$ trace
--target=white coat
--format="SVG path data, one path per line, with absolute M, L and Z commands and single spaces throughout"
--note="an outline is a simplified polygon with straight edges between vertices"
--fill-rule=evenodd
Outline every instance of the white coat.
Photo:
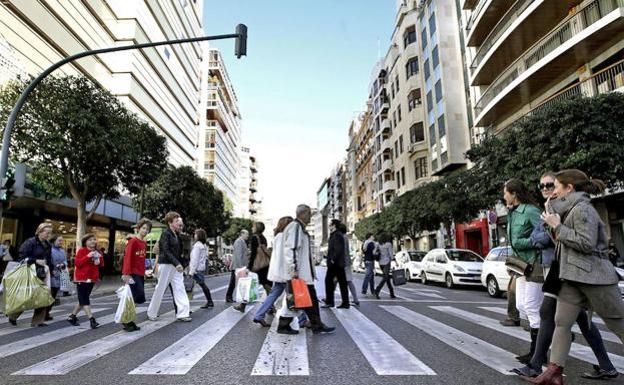
M 276 235 L 274 239 L 272 253 L 270 260 L 269 268 L 267 277 L 269 281 L 275 282 L 284 283 L 291 279 L 291 275 L 289 272 L 284 256 L 283 243 L 283 238 L 284 234 L 283 232 Z
M 208 250 L 207 246 L 201 242 L 197 241 L 193 246 L 190 254 L 189 273 L 192 277 L 197 271 L 201 272 L 205 271 L 206 267 L 206 261 Z
M 289 276 L 295 271 L 295 257 L 296 255 L 297 270 L 299 278 L 304 280 L 309 285 L 313 285 L 316 277 L 314 264 L 312 264 L 309 234 L 306 232 L 303 224 L 296 219 L 287 226 L 283 233 L 283 255 L 285 268 Z

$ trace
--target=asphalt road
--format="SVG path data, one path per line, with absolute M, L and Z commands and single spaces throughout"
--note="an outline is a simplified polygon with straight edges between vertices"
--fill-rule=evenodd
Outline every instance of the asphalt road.
M 362 298 L 360 307 L 347 310 L 322 310 L 323 321 L 338 328 L 333 335 L 313 335 L 309 332 L 287 338 L 275 334 L 274 329 L 263 328 L 251 322 L 253 307 L 244 315 L 233 310 L 223 301 L 229 276 L 208 278 L 217 305 L 212 309 L 196 309 L 191 323 L 173 322 L 171 299 L 164 299 L 158 322 L 146 321 L 145 305 L 139 309 L 138 323 L 144 328 L 138 333 L 124 333 L 112 320 L 116 307 L 115 296 L 100 296 L 93 301 L 93 307 L 98 309 L 97 318 L 104 326 L 92 331 L 83 315 L 81 328 L 72 327 L 64 320 L 71 306 L 70 300 L 55 309 L 55 319 L 47 328 L 29 328 L 27 314 L 23 315 L 18 329 L 9 325 L 3 316 L 0 320 L 0 384 L 331 384 L 519 384 L 526 383 L 506 371 L 518 365 L 513 356 L 528 352 L 528 333 L 519 328 L 504 328 L 498 324 L 507 300 L 490 298 L 481 288 L 463 288 L 451 290 L 442 287 L 412 282 L 397 289 L 398 299 L 391 300 L 386 292 L 379 301 L 368 295 Z M 576 358 L 571 358 L 566 368 L 567 384 L 597 384 L 579 377 L 595 361 L 580 334 L 576 339 Z M 605 333 L 606 344 L 616 366 L 624 373 L 624 347 L 612 341 L 615 337 Z M 192 306 L 198 307 L 204 299 L 198 292 Z M 324 296 L 323 284 L 319 281 L 317 288 L 320 297 Z M 624 376 L 609 382 L 624 384 Z M 360 288 L 361 275 L 355 274 L 356 284 Z

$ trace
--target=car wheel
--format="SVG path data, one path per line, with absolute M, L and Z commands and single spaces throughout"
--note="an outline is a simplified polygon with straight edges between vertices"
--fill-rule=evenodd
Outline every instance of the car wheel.
M 453 287 L 454 285 L 452 275 L 449 273 L 447 273 L 445 279 L 445 284 L 448 289 L 454 288 Z
M 421 274 L 421 282 L 423 285 L 427 285 L 428 283 L 426 273 L 423 271 Z
M 406 270 L 405 273 L 406 281 L 408 281 L 409 282 L 411 278 L 411 274 L 409 270 Z
M 487 288 L 488 294 L 492 297 L 499 297 L 501 293 L 496 279 L 494 276 L 489 276 L 487 280 Z

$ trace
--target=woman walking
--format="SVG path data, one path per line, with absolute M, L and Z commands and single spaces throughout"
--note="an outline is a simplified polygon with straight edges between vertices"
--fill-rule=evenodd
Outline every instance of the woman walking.
M 352 269 L 352 263 L 349 242 L 347 235 L 347 228 L 345 224 L 341 222 L 339 230 L 342 234 L 344 239 L 345 255 L 345 274 L 350 293 L 353 299 L 353 303 L 355 306 L 359 306 L 359 300 L 357 294 L 357 290 L 353 282 Z
M 559 277 L 559 262 L 554 259 L 555 253 L 555 246 L 553 240 L 553 236 L 542 220 L 539 225 L 535 227 L 530 237 L 532 244 L 538 248 L 538 254 L 545 273 L 545 282 L 543 286 L 544 298 L 540 310 L 540 325 L 534 354 L 529 363 L 524 367 L 513 369 L 516 374 L 526 377 L 535 377 L 542 373 L 542 366 L 546 363 L 548 351 L 550 347 L 555 327 L 555 315 L 557 304 L 557 298 L 561 284 Z M 576 322 L 583 335 L 596 356 L 599 364 L 593 372 L 585 373 L 581 377 L 592 379 L 614 378 L 618 374 L 610 360 L 606 350 L 598 328 L 593 322 L 589 322 L 588 313 L 584 310 L 578 313 Z M 555 185 L 555 173 L 549 172 L 541 176 L 539 187 L 544 199 L 548 200 L 552 196 Z
M 246 269 L 253 272 L 258 275 L 259 284 L 262 285 L 266 293 L 270 292 L 272 284 L 268 278 L 268 274 L 270 262 L 270 254 L 267 248 L 267 241 L 263 234 L 266 226 L 261 222 L 254 222 L 252 226 L 252 233 L 253 233 L 250 244 L 250 258 Z M 246 307 L 246 303 L 240 303 L 233 308 L 244 313 Z M 265 265 L 259 261 L 265 260 L 267 265 Z
M 145 238 L 150 232 L 152 228 L 152 223 L 147 219 L 143 218 L 136 224 L 137 235 L 129 240 L 126 246 L 123 262 L 122 273 L 122 280 L 129 285 L 131 290 L 133 299 L 136 304 L 141 304 L 146 302 L 144 288 L 145 258 L 147 249 L 147 245 Z M 125 331 L 131 332 L 140 330 L 140 327 L 136 325 L 134 321 L 122 324 Z
M 99 268 L 103 266 L 104 262 L 102 254 L 96 248 L 96 238 L 94 234 L 87 233 L 81 240 L 81 247 L 77 252 L 75 258 L 74 280 L 76 283 L 77 289 L 78 303 L 74 308 L 71 314 L 69 315 L 68 320 L 74 327 L 79 325 L 77 316 L 82 308 L 85 312 L 89 319 L 91 329 L 97 329 L 99 325 L 93 315 L 90 305 L 90 296 L 95 283 L 99 280 Z
M 52 267 L 50 277 L 50 282 L 51 296 L 55 299 L 60 289 L 61 283 L 61 274 L 67 266 L 67 260 L 65 251 L 62 247 L 63 239 L 61 235 L 57 234 L 53 234 L 50 239 L 51 246 L 51 265 Z M 51 304 L 46 310 L 45 320 L 49 321 L 54 319 L 50 316 L 50 312 L 54 304 Z
M 546 385 L 552 384 L 557 385 L 563 384 L 563 370 L 571 345 L 571 329 L 579 314 L 585 308 L 591 309 L 605 321 L 606 326 L 616 334 L 624 343 L 624 305 L 617 285 L 619 278 L 615 269 L 608 259 L 607 248 L 607 237 L 605 225 L 590 201 L 589 194 L 604 193 L 605 185 L 602 181 L 588 178 L 586 174 L 578 170 L 571 169 L 558 172 L 555 176 L 555 187 L 552 196 L 546 203 L 546 210 L 541 216 L 553 231 L 556 239 L 556 257 L 559 263 L 559 278 L 562 282 L 559 293 L 555 318 L 555 329 L 550 360 L 547 371 L 539 376 L 530 380 L 532 383 Z
M 21 245 L 16 262 L 24 262 L 29 265 L 36 264 L 37 270 L 37 275 L 40 279 L 45 280 L 46 275 L 49 274 L 51 263 L 51 247 L 48 240 L 52 231 L 52 225 L 49 223 L 41 223 L 37 228 L 34 237 L 28 239 Z M 35 309 L 31 322 L 31 326 L 48 326 L 44 322 L 47 312 L 47 307 Z M 22 312 L 7 314 L 9 321 L 12 325 L 16 326 L 18 317 L 23 313 Z
M 540 224 L 540 212 L 535 201 L 524 183 L 517 179 L 511 179 L 504 184 L 504 200 L 509 210 L 507 232 L 513 256 L 532 266 L 532 270 L 529 274 L 518 276 L 516 280 L 516 306 L 519 311 L 527 315 L 529 321 L 531 342 L 529 353 L 516 357 L 521 362 L 526 364 L 530 361 L 534 353 L 540 324 L 540 308 L 543 298 L 542 286 L 544 279 L 543 269 L 537 257 L 537 250 L 530 240 L 530 236 L 534 228 Z
M 200 307 L 203 308 L 214 307 L 214 304 L 212 300 L 210 291 L 205 282 L 205 277 L 206 261 L 208 252 L 208 248 L 206 244 L 207 240 L 207 235 L 204 229 L 196 229 L 194 235 L 195 242 L 191 251 L 189 269 L 189 274 L 201 288 L 206 299 L 206 303 Z
M 392 284 L 390 274 L 391 262 L 393 258 L 393 248 L 391 243 L 390 238 L 387 234 L 383 234 L 381 238 L 382 244 L 379 246 L 380 254 L 379 264 L 381 268 L 383 276 L 381 281 L 377 287 L 374 293 L 377 299 L 380 299 L 380 293 L 384 285 L 386 282 L 392 299 L 396 298 Z

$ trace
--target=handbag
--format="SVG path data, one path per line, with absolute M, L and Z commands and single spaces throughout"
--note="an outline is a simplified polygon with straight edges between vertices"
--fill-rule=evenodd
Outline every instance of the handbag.
M 184 283 L 185 291 L 188 293 L 193 291 L 195 283 L 194 279 L 190 276 L 189 275 L 185 275 L 184 278 Z
M 290 310 L 303 309 L 312 307 L 313 303 L 309 292 L 307 284 L 304 280 L 296 278 L 288 281 L 286 289 L 287 291 L 287 305 Z
M 533 269 L 533 265 L 526 262 L 520 258 L 513 255 L 507 257 L 505 263 L 506 268 L 520 275 L 525 276 L 529 276 Z
M 36 265 L 36 275 L 38 279 L 44 280 L 46 277 L 46 271 L 44 266 Z
M 259 244 L 256 251 L 256 256 L 252 268 L 252 272 L 257 272 L 264 268 L 268 267 L 270 263 L 270 256 L 269 256 L 265 245 Z

